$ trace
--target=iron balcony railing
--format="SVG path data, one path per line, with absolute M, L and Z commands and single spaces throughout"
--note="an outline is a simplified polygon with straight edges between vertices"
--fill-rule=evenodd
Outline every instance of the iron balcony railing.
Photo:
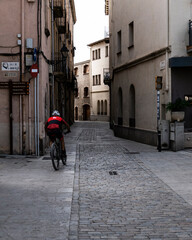
M 53 6 L 54 16 L 55 18 L 59 18 L 63 17 L 63 9 L 64 9 L 63 5 L 63 1 L 61 0 L 53 0 Z M 50 0 L 50 6 L 52 9 L 52 0 Z
M 54 64 L 54 73 L 55 75 L 59 74 L 57 75 L 62 75 L 66 77 L 68 80 L 68 69 L 67 65 L 66 60 L 62 55 L 61 53 L 55 53 L 54 59 L 55 57 Z
M 66 32 L 66 13 L 67 12 L 63 11 L 63 17 L 57 19 L 57 23 L 58 33 L 61 34 L 65 34 Z

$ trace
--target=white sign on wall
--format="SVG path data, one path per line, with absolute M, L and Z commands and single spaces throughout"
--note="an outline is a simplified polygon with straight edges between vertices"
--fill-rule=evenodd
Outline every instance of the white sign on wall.
M 165 61 L 161 61 L 160 64 L 160 70 L 164 70 L 166 66 L 166 61 L 164 60 Z
M 2 62 L 2 71 L 19 71 L 19 62 Z

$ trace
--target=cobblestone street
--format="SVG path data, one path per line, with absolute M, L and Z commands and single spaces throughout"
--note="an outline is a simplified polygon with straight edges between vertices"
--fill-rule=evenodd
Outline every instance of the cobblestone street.
M 87 128 L 83 130 L 80 136 L 81 143 L 79 145 L 79 160 L 77 163 L 76 181 L 72 209 L 72 221 L 70 230 L 70 240 L 75 239 L 83 240 L 88 239 L 149 239 L 153 240 L 168 239 L 176 240 L 177 239 L 192 239 L 192 207 L 187 203 L 176 193 L 156 176 L 153 172 L 146 168 L 139 156 L 139 152 L 135 152 L 130 151 L 128 143 L 116 141 L 113 136 L 108 136 L 109 130 L 102 131 L 93 124 L 91 129 Z
M 154 240 L 192 240 L 192 154 L 190 150 L 176 152 L 168 151 L 163 151 L 159 153 L 155 147 L 134 142 L 114 137 L 108 123 L 94 122 L 77 122 L 71 127 L 72 132 L 65 137 L 68 158 L 67 165 L 61 168 L 57 172 L 52 169 L 49 153 L 45 156 L 38 158 L 19 156 L 0 156 L 0 192 L 1 196 L 0 215 L 0 240 L 63 240 L 122 239 L 131 240 L 138 239 L 143 240 L 147 239 Z

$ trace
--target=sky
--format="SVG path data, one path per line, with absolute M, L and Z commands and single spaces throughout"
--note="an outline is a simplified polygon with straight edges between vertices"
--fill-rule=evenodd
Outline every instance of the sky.
M 91 59 L 90 58 L 90 51 L 88 46 L 87 45 L 102 39 L 105 37 L 104 32 L 105 26 L 108 26 L 108 18 L 105 14 L 105 1 L 103 0 L 75 0 L 75 5 L 77 20 L 76 24 L 74 26 L 74 45 L 76 48 L 74 62 L 76 63 Z

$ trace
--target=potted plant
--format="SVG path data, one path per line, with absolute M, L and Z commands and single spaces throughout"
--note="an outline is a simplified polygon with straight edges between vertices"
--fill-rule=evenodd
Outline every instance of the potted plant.
M 192 106 L 191 103 L 191 101 L 183 100 L 181 98 L 177 98 L 174 102 L 170 102 L 167 104 L 166 105 L 166 109 L 167 111 L 171 111 L 172 116 L 172 120 L 175 121 L 183 121 L 184 119 L 185 114 L 184 110 L 188 107 Z

